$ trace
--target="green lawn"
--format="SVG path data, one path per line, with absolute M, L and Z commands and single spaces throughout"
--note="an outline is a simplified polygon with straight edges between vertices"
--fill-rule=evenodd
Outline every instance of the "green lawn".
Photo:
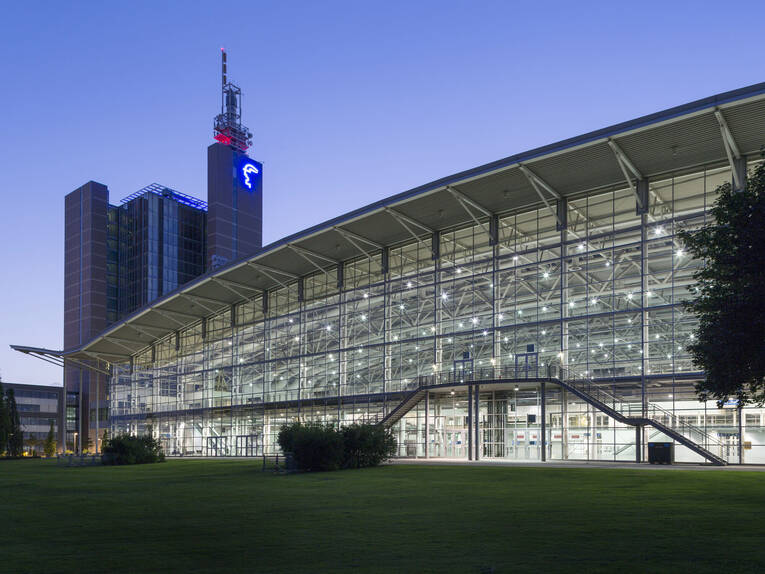
M 207 460 L 128 467 L 63 468 L 50 461 L 0 461 L 0 572 L 426 572 L 729 572 L 765 570 L 765 545 L 762 534 L 765 517 L 765 473 L 444 466 L 390 466 L 354 471 L 284 476 L 262 473 L 257 462 Z

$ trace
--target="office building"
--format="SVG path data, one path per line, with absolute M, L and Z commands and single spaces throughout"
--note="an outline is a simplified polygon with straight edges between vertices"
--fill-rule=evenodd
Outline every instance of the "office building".
M 227 80 L 224 51 L 221 113 L 215 118 L 214 131 L 216 142 L 208 148 L 208 203 L 162 185 L 154 183 L 126 197 L 117 205 L 109 204 L 109 191 L 106 185 L 90 181 L 65 197 L 65 244 L 64 349 L 76 348 L 111 325 L 214 268 L 256 252 L 261 246 L 262 228 L 262 165 L 249 158 L 246 153 L 251 141 L 250 131 L 241 124 L 241 90 Z M 66 401 L 74 410 L 74 417 L 67 417 L 67 440 L 77 451 L 89 439 L 95 446 L 107 423 L 107 378 L 90 357 L 77 364 L 67 360 L 63 370 Z M 75 434 L 82 439 L 75 444 Z
M 2 388 L 6 393 L 9 389 L 13 389 L 23 435 L 23 453 L 28 454 L 36 454 L 41 455 L 52 424 L 57 445 L 63 444 L 64 417 L 66 413 L 62 407 L 63 395 L 63 388 L 59 386 L 36 385 L 17 383 L 11 383 L 3 381 Z

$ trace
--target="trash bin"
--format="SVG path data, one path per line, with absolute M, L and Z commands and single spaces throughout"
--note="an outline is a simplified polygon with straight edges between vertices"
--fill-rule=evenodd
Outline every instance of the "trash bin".
M 651 464 L 672 464 L 674 459 L 674 453 L 673 451 L 674 443 L 670 442 L 648 442 L 648 462 Z

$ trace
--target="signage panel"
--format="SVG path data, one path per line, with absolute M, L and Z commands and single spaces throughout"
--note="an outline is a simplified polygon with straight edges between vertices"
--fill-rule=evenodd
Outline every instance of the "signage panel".
M 243 157 L 239 164 L 237 171 L 240 183 L 242 187 L 250 191 L 254 191 L 260 189 L 260 185 L 262 177 L 262 164 L 247 157 Z

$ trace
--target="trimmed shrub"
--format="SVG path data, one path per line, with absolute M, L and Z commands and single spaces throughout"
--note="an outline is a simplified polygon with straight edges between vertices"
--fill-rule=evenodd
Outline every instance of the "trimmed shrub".
M 395 453 L 396 443 L 391 431 L 375 425 L 356 424 L 338 429 L 331 425 L 298 422 L 286 425 L 279 432 L 278 443 L 284 453 L 291 453 L 299 470 L 306 471 L 318 471 L 335 470 L 343 468 L 358 468 L 378 465 Z
M 344 467 L 356 468 L 376 466 L 388 459 L 396 452 L 396 441 L 391 431 L 379 425 L 361 424 L 353 424 L 340 429 L 343 435 L 345 456 Z
M 342 435 L 330 425 L 293 423 L 282 428 L 278 436 L 279 445 L 285 453 L 291 452 L 299 469 L 305 471 L 319 471 L 336 470 L 342 467 L 344 461 L 343 440 Z
M 108 465 L 122 465 L 164 462 L 165 458 L 159 441 L 150 436 L 135 436 L 124 434 L 113 437 L 103 445 L 102 452 L 102 463 Z

